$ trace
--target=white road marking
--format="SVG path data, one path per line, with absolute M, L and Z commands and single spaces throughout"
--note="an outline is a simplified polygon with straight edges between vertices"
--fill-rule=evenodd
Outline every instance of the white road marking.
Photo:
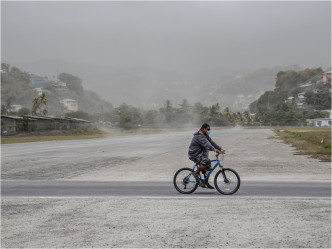
M 186 197 L 164 196 L 165 197 L 159 196 L 154 196 L 156 197 L 150 196 L 29 196 L 4 196 L 6 197 L 1 197 L 1 199 L 112 199 L 110 198 L 117 199 L 183 199 L 181 200 L 190 199 L 217 199 L 224 200 L 228 198 L 233 199 L 253 199 L 251 200 L 258 199 L 294 199 L 317 200 L 331 200 L 331 197 L 301 197 L 267 196 L 243 196 L 239 197 L 235 196 L 219 196 L 221 197 L 215 196 L 200 196 Z

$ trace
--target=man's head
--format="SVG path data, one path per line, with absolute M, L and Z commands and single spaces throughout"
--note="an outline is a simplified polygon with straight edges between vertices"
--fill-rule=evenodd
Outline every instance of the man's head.
M 204 123 L 201 127 L 201 129 L 200 129 L 204 135 L 209 135 L 210 131 L 210 125 L 206 123 Z

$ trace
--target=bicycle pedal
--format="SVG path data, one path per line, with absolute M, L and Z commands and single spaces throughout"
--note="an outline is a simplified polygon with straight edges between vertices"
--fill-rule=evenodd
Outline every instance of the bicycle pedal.
M 198 186 L 205 187 L 205 183 L 201 180 L 199 180 L 198 184 L 200 185 Z

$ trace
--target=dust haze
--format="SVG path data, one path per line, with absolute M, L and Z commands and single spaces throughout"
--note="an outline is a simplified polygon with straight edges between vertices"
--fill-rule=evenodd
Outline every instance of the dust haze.
M 114 105 L 119 105 L 123 102 L 145 108 L 160 108 L 168 98 L 177 105 L 183 98 L 193 103 L 200 100 L 203 104 L 218 103 L 239 109 L 243 109 L 265 91 L 274 88 L 276 72 L 282 69 L 302 69 L 308 67 L 322 67 L 323 71 L 331 67 L 331 2 L 310 2 L 1 2 L 1 60 L 23 70 L 44 76 L 52 77 L 64 72 L 76 75 L 83 79 L 84 88 L 96 92 L 104 99 Z

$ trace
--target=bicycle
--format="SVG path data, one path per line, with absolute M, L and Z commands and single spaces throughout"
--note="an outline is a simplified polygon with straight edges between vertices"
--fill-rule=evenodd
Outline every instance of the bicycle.
M 214 184 L 218 192 L 224 195 L 231 195 L 237 192 L 240 187 L 241 182 L 238 174 L 235 170 L 228 168 L 223 168 L 223 163 L 224 153 L 222 153 L 222 157 L 220 161 L 218 157 L 221 154 L 216 154 L 216 159 L 211 160 L 211 162 L 217 162 L 214 166 L 203 180 L 199 172 L 200 183 L 196 180 L 192 173 L 199 167 L 198 163 L 195 164 L 193 168 L 182 168 L 178 170 L 175 174 L 173 179 L 173 183 L 177 191 L 183 194 L 190 194 L 194 192 L 200 184 L 201 185 L 207 179 L 219 165 L 220 169 L 216 174 L 214 180 Z

